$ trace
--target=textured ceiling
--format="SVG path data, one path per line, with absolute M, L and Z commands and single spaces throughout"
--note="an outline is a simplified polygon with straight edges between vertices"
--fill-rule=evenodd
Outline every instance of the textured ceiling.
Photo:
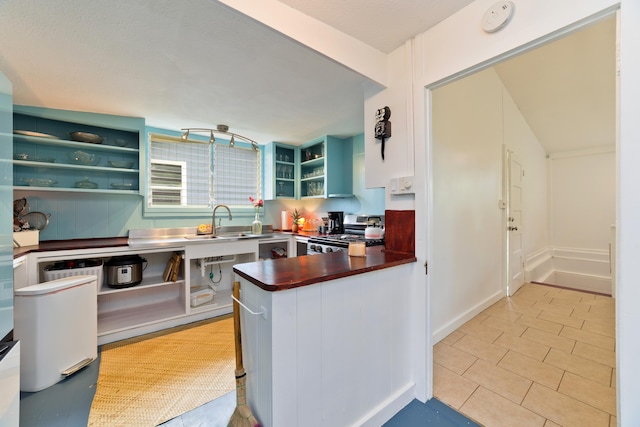
M 406 41 L 427 30 L 469 4 L 472 0 L 326 0 L 319 1 L 299 0 L 277 0 L 305 14 L 310 16 L 360 40 L 371 46 L 388 53 L 399 47 Z
M 0 0 L 0 69 L 14 84 L 14 102 L 18 104 L 144 117 L 149 125 L 177 130 L 182 127 L 213 127 L 217 124 L 228 124 L 232 130 L 263 143 L 274 140 L 298 144 L 327 133 L 346 136 L 363 132 L 363 104 L 365 88 L 371 86 L 371 81 L 293 40 L 215 0 L 111 0 L 60 0 L 45 2 L 34 0 Z M 549 152 L 559 151 L 550 145 L 553 141 L 567 143 L 573 139 L 608 142 L 611 132 L 611 78 L 601 86 L 593 77 L 614 62 L 610 26 L 607 38 L 597 33 L 589 41 L 569 47 L 569 53 L 546 51 L 524 55 L 496 68 L 523 113 Z M 468 4 L 470 0 L 279 0 L 285 4 L 358 39 L 381 51 L 388 52 Z M 589 123 L 581 128 L 592 137 L 588 138 L 573 127 L 575 122 Z M 589 126 L 604 122 L 606 131 Z M 579 58 L 572 53 L 590 54 Z M 603 55 L 599 48 L 611 49 Z
M 329 132 L 338 135 L 351 135 L 363 132 L 363 108 L 365 78 L 354 72 L 216 1 L 204 0 L 130 0 L 97 1 L 57 0 L 53 3 L 34 0 L 1 0 L 0 5 L 0 68 L 14 84 L 14 102 L 18 104 L 144 117 L 150 125 L 172 129 L 184 127 L 213 127 L 220 123 L 229 125 L 232 130 L 263 143 L 273 140 L 300 143 Z

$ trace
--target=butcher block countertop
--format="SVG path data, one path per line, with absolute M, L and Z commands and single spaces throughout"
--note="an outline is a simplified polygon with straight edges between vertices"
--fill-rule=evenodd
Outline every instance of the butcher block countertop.
M 47 241 L 43 241 L 36 245 L 13 248 L 14 254 L 14 258 L 33 252 L 40 252 L 64 250 L 68 250 L 87 249 L 109 247 L 128 246 L 128 237 L 113 237 L 111 238 L 100 238 L 78 239 L 67 240 Z
M 409 253 L 386 250 L 381 246 L 366 247 L 366 257 L 356 257 L 350 256 L 345 252 L 338 252 L 290 258 L 245 263 L 235 265 L 233 269 L 235 273 L 266 291 L 280 291 L 369 272 L 415 262 L 418 260 L 413 253 Z

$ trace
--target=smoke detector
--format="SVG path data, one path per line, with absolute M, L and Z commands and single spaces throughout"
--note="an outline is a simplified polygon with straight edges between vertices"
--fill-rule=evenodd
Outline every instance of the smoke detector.
M 482 20 L 482 27 L 485 32 L 490 33 L 499 31 L 507 25 L 513 16 L 515 9 L 514 3 L 510 1 L 500 1 L 491 6 L 484 14 Z

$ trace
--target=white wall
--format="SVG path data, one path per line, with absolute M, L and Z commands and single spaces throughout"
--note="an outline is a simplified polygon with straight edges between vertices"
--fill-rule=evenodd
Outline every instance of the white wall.
M 620 128 L 617 154 L 618 168 L 617 225 L 617 275 L 616 280 L 617 302 L 616 312 L 617 396 L 617 411 L 618 425 L 625 426 L 640 425 L 640 407 L 637 403 L 640 395 L 640 367 L 637 362 L 637 356 L 640 352 L 640 341 L 638 337 L 638 325 L 640 325 L 640 311 L 637 307 L 640 300 L 640 287 L 637 282 L 638 273 L 637 266 L 640 255 L 640 196 L 638 190 L 640 179 L 640 143 L 640 129 L 638 125 L 638 112 L 640 108 L 640 33 L 640 3 L 636 0 L 622 0 L 620 15 L 620 108 L 619 118 Z
M 492 303 L 504 295 L 504 244 L 506 237 L 506 224 L 505 213 L 497 203 L 503 198 L 503 144 L 518 155 L 526 172 L 523 182 L 523 217 L 525 253 L 546 246 L 546 240 L 539 238 L 546 235 L 546 172 L 544 151 L 493 68 L 489 68 L 465 78 L 435 89 L 432 95 L 433 230 L 432 235 L 431 275 L 432 329 L 435 340 L 439 340 Z
M 433 115 L 433 228 L 432 235 L 434 251 L 430 259 L 432 292 L 431 299 L 433 335 L 440 339 L 481 310 L 487 302 L 502 294 L 503 249 L 502 212 L 497 202 L 502 198 L 502 84 L 493 70 L 489 69 L 433 91 Z
M 365 100 L 365 157 L 366 161 L 365 180 L 367 188 L 378 187 L 386 187 L 390 178 L 413 175 L 414 165 L 413 137 L 411 104 L 408 100 L 411 92 L 411 60 L 412 56 L 411 43 L 408 43 L 388 55 L 387 67 L 389 87 Z M 374 138 L 375 116 L 376 110 L 387 106 L 392 110 L 390 117 L 392 136 L 385 141 L 385 159 L 381 158 L 381 141 Z M 387 205 L 387 209 L 413 209 L 413 204 L 402 204 L 402 206 L 391 207 Z
M 555 247 L 607 251 L 610 240 L 610 228 L 615 222 L 616 161 L 613 149 L 603 151 L 590 151 L 551 156 L 549 161 L 550 179 L 550 205 L 551 245 Z

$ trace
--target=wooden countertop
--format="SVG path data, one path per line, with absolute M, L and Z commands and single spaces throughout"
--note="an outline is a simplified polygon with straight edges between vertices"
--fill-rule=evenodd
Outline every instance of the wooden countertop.
M 366 247 L 366 257 L 349 257 L 346 252 L 339 252 L 290 258 L 262 261 L 238 264 L 233 267 L 234 272 L 266 291 L 280 291 L 359 274 L 415 262 L 418 261 L 414 254 L 386 250 L 381 246 Z
M 45 241 L 41 242 L 37 245 L 18 247 L 13 249 L 14 254 L 14 258 L 33 252 L 39 252 L 63 250 L 89 249 L 94 248 L 128 246 L 128 237 L 113 237 L 111 238 L 102 238 L 80 239 L 63 240 Z

